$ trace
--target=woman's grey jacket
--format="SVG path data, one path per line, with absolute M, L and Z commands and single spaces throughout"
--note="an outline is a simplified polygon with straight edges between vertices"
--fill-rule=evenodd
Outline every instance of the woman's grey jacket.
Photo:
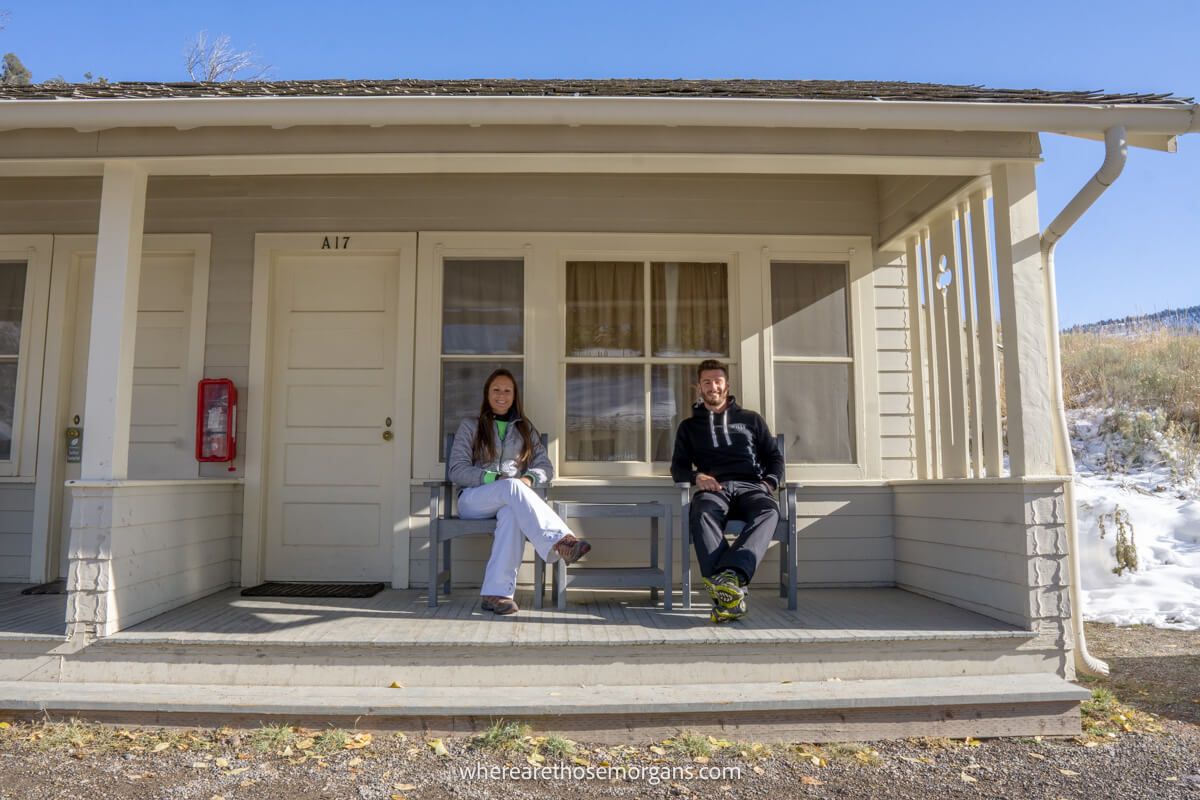
M 508 423 L 503 441 L 498 449 L 500 454 L 487 464 L 473 464 L 473 443 L 478 424 L 478 418 L 467 418 L 462 421 L 455 436 L 450 456 L 449 475 L 451 482 L 460 487 L 474 487 L 483 485 L 486 472 L 495 472 L 501 477 L 519 478 L 528 475 L 536 486 L 553 480 L 554 470 L 539 436 L 535 433 L 532 461 L 522 472 L 520 468 L 520 457 L 524 441 L 516 425 L 516 417 Z M 493 425 L 492 434 L 495 445 L 496 430 Z

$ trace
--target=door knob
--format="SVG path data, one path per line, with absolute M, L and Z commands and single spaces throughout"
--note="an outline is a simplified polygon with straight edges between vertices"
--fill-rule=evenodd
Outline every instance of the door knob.
M 385 430 L 382 434 L 382 438 L 386 441 L 391 441 L 394 437 L 392 430 Z

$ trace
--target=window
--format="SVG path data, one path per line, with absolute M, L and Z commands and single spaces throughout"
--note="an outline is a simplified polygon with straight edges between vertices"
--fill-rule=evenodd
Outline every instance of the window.
M 20 367 L 20 350 L 25 302 L 27 264 L 23 261 L 0 261 L 0 461 L 12 461 L 13 454 L 14 425 L 16 421 L 18 378 Z
M 482 386 L 488 375 L 499 366 L 509 369 L 523 388 L 524 346 L 524 261 L 518 258 L 447 258 L 443 262 L 441 333 L 441 410 L 437 451 L 440 460 L 445 436 L 456 431 L 462 419 L 478 416 L 482 395 Z
M 770 296 L 774 415 L 774 430 L 785 435 L 788 463 L 855 464 L 854 370 L 849 323 L 848 265 L 843 263 L 815 263 L 792 261 L 773 261 L 770 266 Z
M 730 359 L 729 270 L 726 262 L 618 261 L 568 261 L 566 265 L 565 388 L 565 427 L 563 458 L 565 462 L 669 462 L 677 424 L 689 411 L 696 395 L 694 374 L 697 361 L 707 357 Z

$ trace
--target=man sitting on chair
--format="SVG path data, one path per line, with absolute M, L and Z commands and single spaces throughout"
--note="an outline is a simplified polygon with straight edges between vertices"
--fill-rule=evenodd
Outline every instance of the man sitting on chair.
M 697 489 L 690 506 L 690 532 L 705 585 L 713 602 L 711 620 L 716 623 L 738 619 L 746 613 L 747 587 L 776 532 L 781 512 L 774 496 L 785 477 L 784 460 L 764 419 L 758 413 L 740 408 L 729 391 L 727 365 L 715 360 L 704 360 L 698 367 L 700 400 L 694 404 L 692 417 L 682 421 L 677 431 L 671 468 L 674 481 L 692 483 Z M 725 538 L 724 529 L 728 516 L 745 521 L 745 528 L 731 545 Z

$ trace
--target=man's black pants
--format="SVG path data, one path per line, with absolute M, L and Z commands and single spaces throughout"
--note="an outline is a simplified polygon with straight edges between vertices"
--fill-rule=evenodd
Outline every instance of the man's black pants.
M 749 583 L 775 534 L 780 517 L 780 511 L 777 502 L 761 483 L 736 481 L 722 482 L 721 492 L 699 491 L 693 496 L 690 507 L 690 529 L 701 573 L 706 579 L 726 569 L 736 570 Z M 745 521 L 745 527 L 731 545 L 722 533 L 728 518 Z

